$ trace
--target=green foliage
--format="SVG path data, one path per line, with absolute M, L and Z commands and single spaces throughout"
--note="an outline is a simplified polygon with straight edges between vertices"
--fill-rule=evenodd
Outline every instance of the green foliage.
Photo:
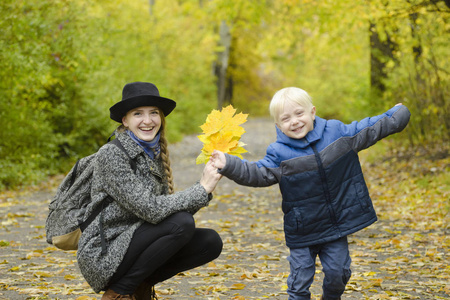
M 0 94 L 0 124 L 3 129 L 0 133 L 0 166 L 4 171 L 0 175 L 0 187 L 9 187 L 36 182 L 50 174 L 67 170 L 67 165 L 99 148 L 118 124 L 110 120 L 108 108 L 120 99 L 123 84 L 133 81 L 152 81 L 159 87 L 162 95 L 176 100 L 178 105 L 176 112 L 169 117 L 169 140 L 178 140 L 183 133 L 195 131 L 203 121 L 203 117 L 214 105 L 214 88 L 210 68 L 214 54 L 204 55 L 196 47 L 214 48 L 214 39 L 202 27 L 201 21 L 192 22 L 192 18 L 186 14 L 186 6 L 162 6 L 150 17 L 147 0 L 130 3 L 123 1 L 55 1 L 45 0 L 17 1 L 7 0 L 0 4 L 1 19 L 0 66 L 1 89 Z M 191 33 L 181 36 L 177 33 L 181 27 Z
M 280 16 L 274 23 L 275 27 L 264 48 L 274 51 L 270 54 L 274 72 L 281 69 L 282 73 L 278 75 L 280 88 L 286 86 L 296 86 L 304 89 L 311 94 L 319 115 L 326 118 L 337 118 L 348 121 L 361 117 L 357 112 L 367 105 L 369 67 L 367 63 L 369 52 L 368 44 L 364 41 L 367 39 L 366 24 L 358 17 L 364 9 L 360 4 L 348 1 L 282 1 L 275 4 L 273 15 Z M 278 45 L 274 47 L 269 45 Z
M 425 144 L 441 141 L 448 142 L 450 137 L 448 133 L 450 128 L 450 84 L 450 63 L 448 59 L 448 14 L 450 10 L 443 1 L 432 3 L 417 1 L 410 1 L 407 5 L 402 1 L 392 1 L 387 5 L 378 5 L 377 21 L 384 32 L 392 39 L 396 46 L 392 59 L 386 58 L 388 76 L 385 81 L 387 89 L 382 95 L 383 99 L 387 102 L 394 99 L 407 105 L 413 113 L 408 131 L 409 137 L 412 143 Z
M 26 182 L 41 179 L 46 169 L 55 169 L 59 150 L 57 142 L 70 126 L 70 116 L 67 112 L 70 108 L 70 100 L 76 91 L 69 86 L 63 89 L 65 79 L 70 78 L 77 64 L 74 60 L 74 46 L 70 44 L 62 44 L 60 40 L 65 40 L 65 26 L 73 22 L 75 14 L 65 14 L 70 10 L 71 4 L 58 1 L 52 4 L 40 1 L 3 1 L 0 8 L 2 13 L 1 24 L 0 76 L 2 79 L 0 83 L 0 125 L 3 129 L 0 134 L 1 145 L 0 152 L 2 170 L 8 170 L 0 175 L 0 185 L 13 185 L 19 182 Z M 57 126 L 61 131 L 55 132 Z
M 126 1 L 122 0 L 5 0 L 0 3 L 0 124 L 0 188 L 36 182 L 51 174 L 65 172 L 76 159 L 96 151 L 118 124 L 110 120 L 108 108 L 121 99 L 122 86 L 130 81 L 149 81 L 158 85 L 161 95 L 177 100 L 177 109 L 168 118 L 169 141 L 177 141 L 186 133 L 197 133 L 207 114 L 216 107 L 217 93 L 214 65 L 219 51 L 219 25 L 225 21 L 231 32 L 231 51 L 228 70 L 233 89 L 232 103 L 239 110 L 254 115 L 267 115 L 269 101 L 276 91 L 287 86 L 299 86 L 312 95 L 320 116 L 348 121 L 379 113 L 398 102 L 407 104 L 413 115 L 408 131 L 411 142 L 430 142 L 436 140 L 448 140 L 449 116 L 448 10 L 443 1 L 389 1 L 373 0 L 364 2 L 292 0 L 269 1 L 219 0 L 154 1 L 151 8 L 147 0 Z M 369 25 L 375 24 L 381 39 L 391 38 L 397 48 L 391 57 L 379 56 L 386 65 L 385 91 L 381 94 L 373 94 L 370 84 L 370 57 Z

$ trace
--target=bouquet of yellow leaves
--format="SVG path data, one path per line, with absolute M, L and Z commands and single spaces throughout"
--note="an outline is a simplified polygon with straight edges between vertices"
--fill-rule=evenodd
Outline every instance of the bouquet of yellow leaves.
M 241 153 L 248 152 L 242 147 L 246 145 L 239 141 L 242 135 L 245 131 L 243 127 L 239 126 L 247 121 L 248 114 L 241 113 L 234 115 L 236 111 L 231 104 L 220 111 L 214 110 L 208 115 L 204 124 L 199 127 L 203 130 L 203 134 L 198 137 L 203 144 L 201 154 L 197 157 L 196 162 L 197 164 L 206 163 L 208 162 L 214 150 L 218 150 L 242 158 Z

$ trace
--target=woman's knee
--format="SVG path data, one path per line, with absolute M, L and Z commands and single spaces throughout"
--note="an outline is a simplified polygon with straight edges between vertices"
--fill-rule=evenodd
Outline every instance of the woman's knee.
M 223 242 L 219 234 L 215 230 L 202 228 L 196 230 L 196 233 L 194 237 L 195 242 L 197 245 L 202 247 L 198 250 L 204 255 L 208 257 L 208 261 L 214 260 L 221 254 L 223 247 Z
M 193 235 L 195 231 L 195 221 L 193 215 L 187 212 L 178 212 L 169 217 L 167 220 L 168 223 L 172 224 L 172 233 L 178 236 L 181 236 L 190 239 Z
M 210 251 L 209 249 L 210 254 L 213 259 L 217 258 L 221 253 L 223 248 L 223 242 L 220 236 L 217 232 L 213 230 L 209 230 L 207 239 L 209 247 Z

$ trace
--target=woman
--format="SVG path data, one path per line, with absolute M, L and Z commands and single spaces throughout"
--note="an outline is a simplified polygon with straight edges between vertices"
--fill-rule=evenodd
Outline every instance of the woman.
M 122 123 L 116 131 L 116 137 L 124 147 L 129 157 L 114 144 L 106 144 L 97 152 L 92 187 L 92 204 L 88 207 L 87 215 L 109 197 L 110 201 L 92 223 L 83 231 L 77 254 L 78 264 L 83 275 L 96 293 L 106 290 L 101 299 L 152 299 L 155 284 L 170 278 L 178 273 L 204 264 L 218 257 L 222 249 L 222 240 L 215 230 L 195 228 L 193 214 L 201 208 L 207 206 L 212 197 L 211 193 L 221 177 L 211 164 L 207 164 L 199 181 L 185 190 L 175 193 L 174 190 L 165 134 L 166 118 L 177 105 L 174 101 L 160 96 L 157 88 L 154 84 L 145 82 L 136 82 L 125 85 L 121 100 L 110 108 L 110 116 L 112 120 Z M 137 163 L 135 172 L 130 163 L 130 158 Z

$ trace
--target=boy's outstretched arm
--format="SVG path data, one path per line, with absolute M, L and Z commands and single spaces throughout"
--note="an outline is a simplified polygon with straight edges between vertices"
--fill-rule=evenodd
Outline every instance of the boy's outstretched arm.
M 218 172 L 239 184 L 247 186 L 260 187 L 269 186 L 279 182 L 279 168 L 276 167 L 270 168 L 265 167 L 254 162 L 249 162 L 245 160 L 241 160 L 239 157 L 227 154 L 217 150 L 215 150 L 211 156 L 210 161 L 214 167 L 218 168 Z
M 378 141 L 392 134 L 402 131 L 408 124 L 410 117 L 410 113 L 407 107 L 399 103 L 386 112 L 378 116 L 366 118 L 358 122 L 353 122 L 347 125 L 341 124 L 340 130 L 342 135 L 349 138 L 349 143 L 354 150 L 358 152 L 373 145 Z

